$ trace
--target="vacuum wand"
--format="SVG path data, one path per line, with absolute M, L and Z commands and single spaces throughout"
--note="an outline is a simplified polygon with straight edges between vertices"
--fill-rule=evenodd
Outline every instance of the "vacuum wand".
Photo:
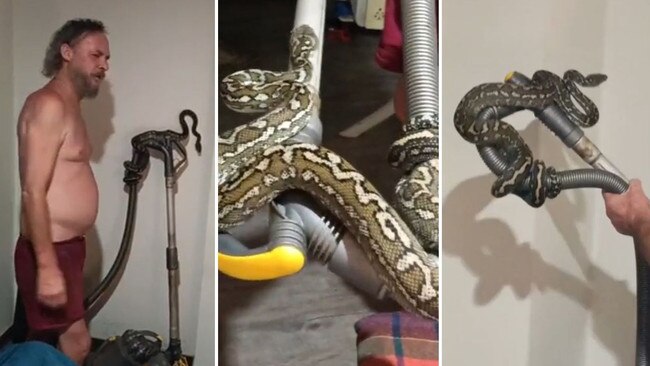
M 165 167 L 164 171 L 166 192 L 167 230 L 168 245 L 166 251 L 166 264 L 168 272 L 170 341 L 166 352 L 168 360 L 174 365 L 179 361 L 183 360 L 180 337 L 179 322 L 179 267 L 178 250 L 176 244 L 175 211 L 174 192 L 177 175 L 187 161 L 187 152 L 181 142 L 189 137 L 190 131 L 196 138 L 195 147 L 197 152 L 201 153 L 201 135 L 197 132 L 198 118 L 193 111 L 186 109 L 181 112 L 179 119 L 182 129 L 180 133 L 172 130 L 160 131 L 148 131 L 137 136 L 133 141 L 134 149 L 146 155 L 149 148 L 162 153 Z M 175 149 L 180 156 L 180 162 L 174 163 L 174 153 Z M 187 116 L 192 122 L 191 130 L 186 121 Z
M 175 183 L 174 176 L 165 178 L 166 184 L 167 227 L 168 231 L 167 262 L 169 293 L 169 311 L 170 333 L 170 341 L 168 349 L 169 359 L 173 361 L 180 359 L 182 355 L 180 339 L 179 320 L 179 295 L 178 290 L 180 281 L 179 278 L 179 268 L 178 251 L 176 245 L 175 214 L 174 189 Z
M 535 116 L 551 130 L 557 137 L 561 139 L 566 146 L 574 150 L 583 160 L 594 168 L 610 172 L 624 179 L 627 184 L 629 181 L 619 169 L 608 159 L 604 155 L 597 147 L 584 133 L 581 128 L 577 126 L 564 115 L 556 105 L 551 105 L 543 110 L 535 112 Z M 531 80 L 524 75 L 518 72 L 513 72 L 506 77 L 506 81 L 519 85 L 525 86 L 531 84 Z

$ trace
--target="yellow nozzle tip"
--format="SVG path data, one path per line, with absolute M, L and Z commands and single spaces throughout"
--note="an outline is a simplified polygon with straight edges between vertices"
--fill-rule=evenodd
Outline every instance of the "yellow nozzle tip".
M 296 273 L 303 268 L 305 261 L 305 256 L 299 249 L 292 245 L 279 245 L 270 251 L 248 256 L 234 256 L 218 253 L 218 263 L 219 271 L 232 277 L 243 280 L 268 280 L 288 276 Z
M 506 83 L 508 81 L 514 76 L 515 72 L 516 71 L 512 71 L 510 72 L 506 75 L 505 79 Z

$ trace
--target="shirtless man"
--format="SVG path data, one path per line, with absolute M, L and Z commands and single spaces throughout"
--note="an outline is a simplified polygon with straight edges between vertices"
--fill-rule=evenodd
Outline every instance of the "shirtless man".
M 21 189 L 21 232 L 15 251 L 16 280 L 21 298 L 25 306 L 30 339 L 54 340 L 63 353 L 81 365 L 89 352 L 90 338 L 84 317 L 83 295 L 83 267 L 85 256 L 85 234 L 93 226 L 98 210 L 98 189 L 90 165 L 91 147 L 80 111 L 81 99 L 95 97 L 108 69 L 109 45 L 103 23 L 94 20 L 79 19 L 68 22 L 54 34 L 45 56 L 42 74 L 50 79 L 47 84 L 27 97 L 20 115 L 17 127 Z

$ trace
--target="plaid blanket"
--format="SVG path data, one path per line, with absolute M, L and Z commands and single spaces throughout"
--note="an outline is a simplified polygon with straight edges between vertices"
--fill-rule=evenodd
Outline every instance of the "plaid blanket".
M 357 334 L 357 358 L 359 366 L 438 366 L 438 321 L 427 319 L 407 312 L 375 313 L 356 322 L 354 327 Z

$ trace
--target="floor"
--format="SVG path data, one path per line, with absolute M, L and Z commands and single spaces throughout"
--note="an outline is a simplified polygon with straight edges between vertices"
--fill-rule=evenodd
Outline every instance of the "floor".
M 235 280 L 221 274 L 219 279 L 219 365 L 232 366 L 257 365 L 356 365 L 356 352 L 354 322 L 373 312 L 396 310 L 395 304 L 373 300 L 351 287 L 318 263 L 311 263 L 297 275 L 270 282 L 247 282 Z M 379 32 L 356 28 L 349 43 L 326 40 L 324 44 L 320 91 L 322 104 L 320 116 L 324 126 L 323 145 L 333 150 L 349 161 L 371 180 L 385 197 L 389 198 L 400 173 L 388 165 L 386 158 L 389 146 L 399 134 L 399 122 L 393 117 L 355 139 L 339 137 L 340 132 L 386 103 L 390 99 L 398 76 L 379 68 L 373 58 L 379 39 Z M 286 70 L 288 51 L 288 37 L 293 24 L 295 1 L 229 0 L 219 2 L 218 17 L 219 66 L 218 73 L 219 80 L 234 71 L 252 67 L 273 70 Z M 235 113 L 219 102 L 218 123 L 220 132 L 252 120 L 254 116 Z M 328 3 L 328 18 L 334 8 Z

